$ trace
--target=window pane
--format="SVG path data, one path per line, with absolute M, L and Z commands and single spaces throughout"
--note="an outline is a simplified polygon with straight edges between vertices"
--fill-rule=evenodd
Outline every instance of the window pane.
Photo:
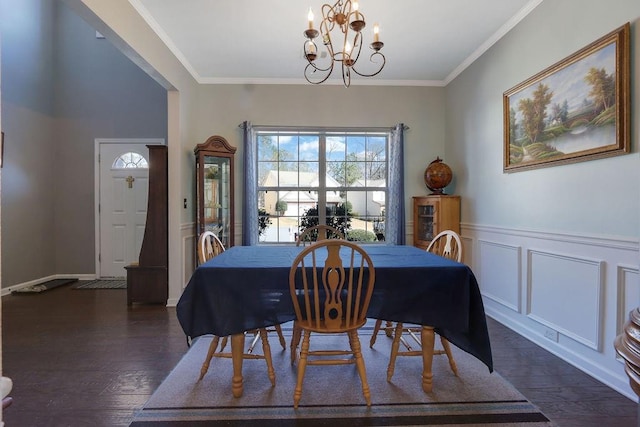
M 351 227 L 348 233 L 348 239 L 354 241 L 365 242 L 384 241 L 384 192 L 360 191 L 350 191 L 346 193 L 346 205 L 349 209 L 351 222 Z
M 258 162 L 258 182 L 260 186 L 277 186 L 278 184 L 277 168 L 275 167 L 276 163 L 274 162 Z
M 353 155 L 356 159 L 364 160 L 365 148 L 365 138 L 361 136 L 352 136 L 347 139 L 347 155 Z
M 261 161 L 272 160 L 274 161 L 278 159 L 278 148 L 277 137 L 272 135 L 258 135 L 258 160 Z
M 278 162 L 279 169 L 278 176 L 279 174 L 278 186 L 283 187 L 295 187 L 299 186 L 299 180 L 298 169 L 299 165 L 296 163 L 286 163 Z
M 299 141 L 299 156 L 300 160 L 304 160 L 319 161 L 319 138 L 317 135 L 309 136 L 300 136 Z
M 365 177 L 367 186 L 381 186 L 385 185 L 386 179 L 386 162 L 367 162 L 365 168 Z
M 353 187 L 361 187 L 365 185 L 365 163 L 361 161 L 357 161 L 355 154 L 349 154 L 347 161 L 345 165 L 345 172 L 346 186 Z
M 346 148 L 345 137 L 341 136 L 326 136 L 326 161 L 344 161 L 346 154 Z
M 263 200 L 262 209 L 269 215 L 267 223 L 259 237 L 259 242 L 269 242 L 273 243 L 284 242 L 290 243 L 295 242 L 295 234 L 298 229 L 298 225 L 299 221 L 297 191 L 272 191 L 264 192 L 259 192 L 259 198 Z
M 299 174 L 299 178 L 300 186 L 305 187 L 319 187 L 319 162 L 300 162 L 299 165 L 300 170 Z
M 280 136 L 279 139 L 278 153 L 278 157 L 281 162 L 292 161 L 298 161 L 298 142 L 297 137 L 293 136 Z
M 373 136 L 368 138 L 367 145 L 367 151 L 374 154 L 367 159 L 371 160 L 386 161 L 386 138 L 377 136 Z
M 340 186 L 347 186 L 346 168 L 346 164 L 344 161 L 336 162 L 332 161 L 327 163 L 327 187 Z

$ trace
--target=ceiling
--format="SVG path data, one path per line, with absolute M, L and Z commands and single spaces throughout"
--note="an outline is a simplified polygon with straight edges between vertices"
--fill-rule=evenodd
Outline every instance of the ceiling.
M 307 63 L 303 56 L 304 32 L 308 27 L 307 14 L 310 6 L 315 13 L 315 29 L 319 25 L 323 0 L 229 0 L 128 0 L 200 84 L 307 84 L 302 74 Z M 445 86 L 536 7 L 543 0 L 359 0 L 360 11 L 366 18 L 367 26 L 364 31 L 364 53 L 372 41 L 372 28 L 374 23 L 379 23 L 386 64 L 380 74 L 371 78 L 353 76 L 351 85 Z M 340 70 L 336 69 L 327 84 L 342 84 Z

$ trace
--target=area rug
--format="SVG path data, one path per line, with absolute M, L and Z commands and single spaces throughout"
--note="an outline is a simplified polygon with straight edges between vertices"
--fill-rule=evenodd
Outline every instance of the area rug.
M 127 284 L 126 280 L 122 279 L 110 280 L 101 279 L 98 279 L 85 282 L 84 281 L 74 287 L 73 289 L 127 289 Z
M 270 387 L 264 360 L 245 360 L 243 368 L 244 382 L 244 395 L 240 398 L 233 398 L 231 391 L 232 364 L 230 359 L 214 358 L 205 377 L 198 382 L 200 369 L 212 338 L 204 337 L 197 340 L 140 411 L 136 411 L 131 426 L 247 426 L 251 427 L 292 426 L 375 426 L 446 425 L 549 426 L 553 425 L 545 415 L 497 373 L 489 373 L 487 367 L 475 358 L 460 350 L 453 348 L 460 376 L 453 376 L 445 356 L 435 356 L 433 366 L 433 393 L 424 393 L 421 388 L 421 373 L 422 363 L 420 357 L 398 357 L 392 382 L 385 381 L 391 341 L 382 333 L 372 350 L 368 346 L 370 335 L 360 334 L 372 399 L 372 407 L 366 406 L 355 366 L 307 366 L 299 409 L 293 410 L 293 393 L 296 375 L 295 367 L 291 367 L 289 350 L 283 350 L 275 337 L 270 339 L 274 367 L 276 371 L 276 387 Z M 311 347 L 340 340 L 346 346 L 346 337 L 323 337 L 313 335 Z
M 78 279 L 72 278 L 63 278 L 61 279 L 53 279 L 40 284 L 30 286 L 22 288 L 12 291 L 12 294 L 30 294 L 39 293 L 62 286 L 78 281 Z

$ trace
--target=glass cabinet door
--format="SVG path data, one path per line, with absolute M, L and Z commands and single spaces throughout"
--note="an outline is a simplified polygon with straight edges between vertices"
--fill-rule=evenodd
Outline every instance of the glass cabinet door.
M 434 229 L 435 205 L 422 205 L 417 207 L 418 211 L 418 232 L 421 240 L 430 241 L 434 238 Z
M 218 236 L 226 248 L 234 245 L 233 172 L 233 155 L 236 149 L 230 146 L 224 138 L 217 136 L 213 136 L 204 143 L 197 145 L 194 151 L 196 156 L 196 232 L 198 236 L 205 231 L 212 231 Z
M 426 249 L 437 234 L 444 230 L 448 229 L 460 234 L 460 196 L 448 195 L 430 195 L 426 196 L 413 196 L 413 242 L 414 246 L 424 249 Z
M 229 187 L 230 181 L 230 158 L 211 156 L 204 156 L 204 182 L 203 186 L 204 196 L 204 215 L 203 219 L 204 225 L 204 230 L 208 231 L 212 231 L 225 243 L 225 247 L 229 246 L 229 224 L 231 220 L 230 213 L 230 191 Z

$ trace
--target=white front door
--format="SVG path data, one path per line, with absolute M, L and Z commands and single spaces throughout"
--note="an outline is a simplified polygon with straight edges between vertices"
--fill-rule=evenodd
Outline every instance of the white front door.
M 148 183 L 148 149 L 144 143 L 135 144 L 117 143 L 99 143 L 99 232 L 98 277 L 126 277 L 125 266 L 137 261 L 144 235 L 147 209 Z

